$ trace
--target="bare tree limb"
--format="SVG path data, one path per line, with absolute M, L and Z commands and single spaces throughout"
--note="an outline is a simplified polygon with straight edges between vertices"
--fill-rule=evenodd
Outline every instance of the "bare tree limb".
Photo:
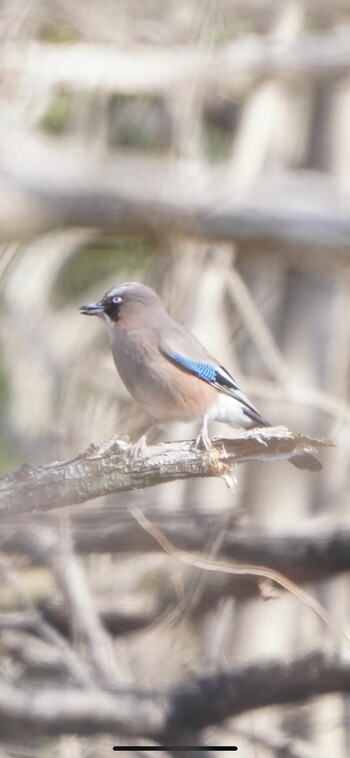
M 25 237 L 52 229 L 75 226 L 99 228 L 117 232 L 161 233 L 167 231 L 218 240 L 238 240 L 243 244 L 258 247 L 269 241 L 271 252 L 277 244 L 286 246 L 297 255 L 299 246 L 305 246 L 320 257 L 321 252 L 336 248 L 348 257 L 350 246 L 350 196 L 344 187 L 331 178 L 310 173 L 262 178 L 252 187 L 240 187 L 230 169 L 194 161 L 176 161 L 120 155 L 116 157 L 108 155 L 105 159 L 71 148 L 54 146 L 47 141 L 18 134 L 11 139 L 2 135 L 0 141 L 0 235 L 5 239 Z
M 326 579 L 350 569 L 350 523 L 321 522 L 317 519 L 307 520 L 302 526 L 283 529 L 267 529 L 265 525 L 255 522 L 243 526 L 235 524 L 233 515 L 232 525 L 227 524 L 219 556 L 235 563 L 254 564 L 275 570 L 298 584 Z M 76 551 L 83 554 L 96 553 L 110 553 L 119 555 L 140 552 L 144 554 L 163 549 L 145 530 L 138 529 L 131 514 L 116 506 L 95 510 L 83 509 L 71 514 L 72 537 Z M 117 597 L 112 606 L 98 603 L 98 613 L 104 625 L 112 635 L 122 635 L 145 628 L 178 602 L 173 584 L 167 582 L 160 595 L 140 591 L 131 598 Z M 216 512 L 181 512 L 167 508 L 165 515 L 157 509 L 147 508 L 147 514 L 153 524 L 175 545 L 183 551 L 199 552 L 222 530 L 222 520 Z M 42 554 L 54 543 L 57 530 L 57 515 L 52 513 L 1 523 L 0 544 L 2 552 L 28 554 L 33 561 L 41 563 L 47 561 Z M 233 597 L 242 601 L 261 593 L 257 577 L 226 575 L 219 571 L 206 578 L 206 591 L 188 611 L 191 617 L 199 617 L 216 607 L 223 597 Z M 52 603 L 50 598 L 41 597 L 40 608 L 43 616 L 64 635 L 69 635 L 69 622 L 66 603 Z M 0 629 L 7 627 L 33 629 L 33 620 L 30 614 L 7 613 L 0 616 Z M 185 577 L 194 570 L 185 568 Z
M 325 519 L 314 518 L 305 520 L 300 527 L 294 524 L 284 528 L 269 528 L 258 520 L 249 521 L 249 525 L 236 523 L 236 515 L 232 513 L 231 523 L 227 522 L 220 549 L 220 556 L 232 560 L 259 564 L 275 569 L 298 582 L 319 580 L 350 569 L 350 522 L 342 520 L 334 522 L 333 518 Z M 146 553 L 160 551 L 160 547 L 147 532 L 138 528 L 128 509 L 117 502 L 111 506 L 82 508 L 70 514 L 72 536 L 75 551 L 82 554 L 97 553 L 125 554 L 139 552 Z M 181 511 L 167 504 L 166 512 L 148 504 L 144 509 L 150 520 L 173 543 L 182 550 L 199 551 L 222 530 L 222 515 L 215 511 L 201 509 L 197 512 L 190 509 Z M 41 543 L 46 543 L 48 549 L 55 542 L 58 525 L 57 514 L 49 513 L 7 520 L 3 518 L 0 528 L 0 546 L 2 553 L 25 553 L 35 561 L 43 562 Z
M 243 525 L 235 523 L 235 515 L 232 513 L 232 522 L 227 524 L 220 548 L 220 557 L 250 563 L 254 562 L 277 570 L 298 582 L 320 580 L 337 573 L 350 570 L 350 523 L 346 521 L 307 519 L 301 526 L 293 525 L 283 528 L 267 528 L 266 524 L 256 521 Z M 84 509 L 71 514 L 72 536 L 76 552 L 86 554 L 93 552 L 118 554 L 139 552 L 146 553 L 160 550 L 159 546 L 146 531 L 136 528 L 135 521 L 127 510 L 122 509 L 115 507 L 93 510 Z M 187 510 L 182 512 L 168 505 L 164 513 L 155 508 L 145 508 L 149 520 L 174 544 L 182 550 L 199 551 L 218 534 L 222 526 L 222 518 L 217 511 L 208 512 L 201 510 L 197 513 Z M 56 518 L 54 514 L 45 517 L 32 515 L 23 522 L 16 520 L 13 525 L 4 523 L 0 530 L 0 545 L 3 552 L 23 552 L 35 557 L 35 549 L 32 544 L 31 532 L 40 530 L 43 526 L 55 528 Z
M 242 576 L 250 575 L 273 582 L 291 593 L 301 602 L 310 608 L 332 631 L 336 638 L 348 641 L 345 631 L 336 621 L 330 613 L 312 596 L 286 577 L 275 570 L 260 566 L 250 564 L 225 562 L 211 557 L 207 557 L 202 554 L 192 554 L 181 550 L 172 544 L 158 528 L 153 525 L 141 510 L 136 505 L 129 509 L 142 528 L 146 530 L 159 544 L 163 550 L 183 563 L 212 572 L 220 572 Z
M 70 617 L 81 638 L 87 642 L 91 657 L 98 675 L 107 683 L 117 683 L 121 680 L 120 671 L 111 637 L 104 627 L 102 619 L 95 606 L 81 561 L 76 557 L 71 545 L 65 551 L 56 539 L 46 541 L 47 550 L 42 549 L 43 541 L 40 542 L 41 554 L 45 556 L 45 561 L 52 570 L 54 577 L 70 610 Z
M 165 735 L 178 732 L 199 731 L 210 725 L 219 723 L 229 718 L 258 708 L 307 700 L 323 694 L 337 692 L 350 692 L 350 660 L 348 652 L 335 649 L 317 650 L 287 662 L 272 660 L 239 666 L 225 673 L 200 676 L 182 684 L 167 689 L 148 691 L 137 688 L 115 688 L 113 692 L 62 688 L 58 695 L 58 691 L 42 685 L 38 688 L 19 689 L 2 682 L 0 688 L 0 737 L 22 739 L 34 736 L 69 734 L 75 733 L 83 736 L 100 733 L 108 733 L 117 736 L 143 736 L 162 742 Z
M 22 675 L 27 680 L 34 676 L 40 676 L 45 677 L 47 682 L 50 677 L 54 684 L 59 680 L 67 683 L 66 668 L 63 654 L 58 648 L 45 642 L 34 634 L 10 628 L 1 632 L 1 651 L 13 659 L 17 665 L 21 664 L 23 668 Z
M 208 91 L 241 94 L 264 77 L 270 77 L 297 80 L 314 79 L 322 81 L 346 75 L 350 68 L 350 40 L 348 32 L 331 32 L 301 36 L 287 45 L 282 41 L 255 36 L 245 36 L 208 50 L 199 46 L 181 45 L 164 47 L 136 46 L 126 48 L 106 45 L 78 44 L 60 46 L 35 42 L 25 45 L 7 47 L 7 74 L 20 78 L 21 91 L 31 93 L 34 84 L 37 96 L 62 88 L 81 91 L 98 91 L 134 95 L 167 95 L 170 89 L 187 87 L 189 83 L 195 81 L 198 87 L 204 82 Z
M 74 649 L 54 627 L 44 619 L 18 581 L 15 573 L 7 562 L 4 556 L 0 553 L 0 568 L 5 578 L 17 595 L 24 610 L 28 612 L 32 615 L 33 628 L 39 636 L 49 644 L 58 649 L 61 653 L 67 673 L 72 676 L 73 680 L 78 682 L 81 687 L 94 687 L 94 680 L 87 664 L 79 657 Z
M 80 503 L 110 493 L 142 488 L 180 479 L 198 477 L 223 477 L 230 485 L 232 468 L 235 464 L 250 460 L 267 461 L 288 459 L 304 451 L 314 451 L 331 443 L 324 439 L 316 439 L 291 432 L 285 427 L 271 427 L 241 432 L 230 439 L 216 439 L 209 454 L 195 449 L 192 442 L 165 443 L 148 449 L 147 454 L 141 459 L 131 462 L 128 456 L 131 444 L 124 439 L 115 438 L 97 447 L 93 445 L 73 460 L 53 463 L 37 469 L 24 465 L 19 470 L 0 479 L 0 513 L 21 514 L 35 510 L 47 511 L 76 503 Z

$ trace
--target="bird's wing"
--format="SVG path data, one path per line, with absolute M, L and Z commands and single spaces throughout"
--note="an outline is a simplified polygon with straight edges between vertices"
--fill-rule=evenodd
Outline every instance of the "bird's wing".
M 215 387 L 218 391 L 230 396 L 243 406 L 245 414 L 254 421 L 263 425 L 270 426 L 242 392 L 233 378 L 223 366 L 219 364 L 192 334 L 180 327 L 162 329 L 159 333 L 159 340 L 158 344 L 160 352 L 174 365 L 183 371 L 193 375 Z

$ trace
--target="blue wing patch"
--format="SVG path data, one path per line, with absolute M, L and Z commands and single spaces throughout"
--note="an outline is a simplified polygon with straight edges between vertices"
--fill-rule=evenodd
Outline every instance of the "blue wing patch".
M 216 382 L 217 378 L 217 370 L 215 366 L 209 364 L 193 361 L 176 352 L 172 352 L 167 354 L 172 360 L 181 366 L 186 370 L 197 376 L 201 379 L 207 382 L 212 383 Z
M 209 383 L 217 389 L 233 398 L 237 403 L 241 405 L 247 417 L 261 425 L 266 426 L 271 426 L 268 422 L 263 419 L 257 410 L 240 390 L 237 384 L 223 366 L 215 366 L 211 364 L 203 363 L 192 360 L 175 351 L 169 352 L 166 351 L 166 356 L 172 361 L 184 369 L 200 379 Z

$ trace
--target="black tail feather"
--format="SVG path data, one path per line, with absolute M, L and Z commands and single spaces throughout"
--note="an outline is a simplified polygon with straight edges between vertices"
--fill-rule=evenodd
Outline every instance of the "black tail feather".
M 289 462 L 299 469 L 314 471 L 320 471 L 323 467 L 319 460 L 310 453 L 304 453 L 296 455 L 289 459 Z

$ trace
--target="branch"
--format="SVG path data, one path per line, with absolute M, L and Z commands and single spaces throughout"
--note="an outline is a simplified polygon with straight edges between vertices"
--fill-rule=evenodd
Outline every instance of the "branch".
M 58 650 L 60 651 L 66 671 L 80 686 L 89 688 L 95 686 L 88 665 L 79 657 L 74 649 L 54 627 L 44 619 L 37 609 L 27 593 L 22 588 L 18 580 L 15 572 L 5 559 L 2 553 L 0 553 L 0 562 L 1 572 L 4 576 L 5 580 L 15 593 L 23 609 L 32 616 L 32 628 L 38 636 Z
M 71 227 L 82 227 L 106 229 L 115 233 L 152 233 L 173 232 L 211 239 L 238 240 L 243 244 L 257 246 L 268 242 L 272 251 L 282 244 L 298 255 L 298 245 L 306 246 L 320 257 L 321 251 L 337 248 L 348 256 L 350 251 L 350 194 L 334 180 L 310 173 L 286 174 L 272 179 L 262 178 L 252 187 L 241 187 L 229 168 L 197 162 L 127 156 L 108 156 L 103 160 L 82 150 L 54 146 L 47 140 L 16 135 L 12 139 L 2 136 L 0 141 L 0 234 L 3 239 L 25 237 L 52 229 Z
M 204 83 L 209 92 L 241 94 L 265 77 L 276 77 L 280 79 L 323 80 L 346 75 L 350 68 L 350 40 L 349 33 L 330 32 L 300 36 L 288 44 L 268 37 L 248 36 L 208 49 L 202 46 L 181 45 L 152 48 L 140 45 L 124 48 L 115 46 L 77 43 L 64 46 L 34 42 L 22 46 L 10 45 L 6 50 L 6 73 L 21 78 L 21 91 L 32 93 L 34 84 L 36 96 L 64 88 L 74 91 L 100 91 L 112 94 L 145 95 L 167 95 L 176 88 L 182 89 L 195 80 L 197 87 Z
M 218 558 L 234 563 L 259 566 L 276 571 L 296 584 L 323 580 L 350 569 L 350 524 L 346 522 L 336 523 L 331 522 L 320 523 L 318 519 L 311 519 L 301 526 L 283 529 L 267 529 L 265 525 L 254 522 L 246 526 L 225 523 L 223 534 L 223 521 L 216 512 L 181 512 L 167 508 L 166 513 L 147 507 L 146 512 L 151 522 L 174 545 L 183 552 L 203 554 L 203 545 L 213 544 L 219 533 L 223 535 Z M 120 555 L 130 553 L 164 552 L 162 547 L 143 529 L 139 529 L 130 513 L 116 505 L 102 509 L 84 508 L 70 514 L 71 533 L 76 552 L 84 554 L 110 553 Z M 103 602 L 98 602 L 98 614 L 105 628 L 114 636 L 126 634 L 147 627 L 179 601 L 173 582 L 164 582 L 160 592 L 150 594 L 141 589 L 131 598 L 123 595 L 115 598 L 113 607 Z M 54 555 L 59 523 L 57 513 L 26 516 L 9 523 L 3 521 L 0 528 L 0 544 L 3 553 L 20 553 L 30 556 L 32 563 L 46 563 L 46 554 Z M 261 594 L 261 582 L 257 576 L 224 574 L 217 563 L 217 571 L 206 577 L 205 591 L 187 604 L 186 613 L 192 618 L 199 618 L 217 606 L 223 597 L 234 597 L 240 602 Z M 53 602 L 48 588 L 48 596 L 41 595 L 40 610 L 45 619 L 67 637 L 70 633 L 70 625 L 66 602 Z M 7 613 L 0 617 L 0 628 L 31 629 L 34 622 L 30 614 Z M 190 567 L 183 576 L 186 585 L 194 569 Z
M 234 514 L 230 525 L 226 520 L 220 546 L 220 557 L 237 562 L 253 563 L 274 569 L 297 582 L 317 581 L 342 572 L 350 570 L 350 522 L 321 521 L 317 518 L 308 519 L 301 527 L 293 524 L 285 528 L 270 528 L 258 521 L 249 522 L 249 526 L 236 523 Z M 102 508 L 86 507 L 70 513 L 70 527 L 75 552 L 86 555 L 91 553 L 102 554 L 109 553 L 119 555 L 139 552 L 143 554 L 163 551 L 159 544 L 143 529 L 139 529 L 129 510 L 116 504 Z M 180 511 L 167 504 L 165 511 L 147 506 L 144 510 L 152 523 L 171 542 L 183 551 L 198 552 L 216 539 L 223 529 L 223 516 L 216 511 Z M 52 514 L 27 516 L 7 522 L 3 518 L 0 528 L 1 552 L 10 554 L 19 553 L 29 555 L 34 562 L 43 563 L 42 544 L 52 551 L 59 525 L 58 514 Z
M 19 470 L 0 479 L 0 513 L 21 514 L 35 510 L 48 511 L 56 508 L 79 503 L 101 496 L 117 492 L 143 488 L 177 480 L 202 477 L 223 477 L 228 484 L 232 483 L 232 468 L 235 464 L 250 460 L 262 461 L 288 459 L 306 450 L 312 451 L 331 444 L 326 439 L 317 439 L 293 433 L 284 427 L 270 427 L 240 433 L 230 439 L 216 439 L 209 454 L 194 448 L 192 441 L 165 443 L 148 448 L 146 456 L 134 462 L 129 460 L 130 443 L 123 439 L 114 438 L 98 447 L 91 445 L 84 453 L 69 461 L 57 462 L 36 469 L 24 464 Z
M 225 523 L 225 531 L 220 544 L 220 558 L 247 563 L 254 563 L 275 569 L 297 582 L 307 582 L 324 579 L 335 574 L 350 570 L 350 523 L 343 521 L 335 524 L 333 520 L 322 523 L 316 518 L 307 520 L 301 527 L 294 525 L 284 528 L 268 528 L 262 523 L 250 521 L 248 526 L 234 523 L 234 516 L 232 525 Z M 76 552 L 85 554 L 92 553 L 110 553 L 119 555 L 127 553 L 163 551 L 146 530 L 135 528 L 135 521 L 130 512 L 118 511 L 114 507 L 106 511 L 85 509 L 81 512 L 70 513 L 72 538 Z M 223 527 L 223 518 L 216 511 L 192 513 L 187 511 L 181 512 L 168 506 L 165 513 L 160 513 L 158 509 L 146 509 L 147 517 L 170 541 L 183 551 L 198 552 L 215 539 Z M 3 552 L 27 552 L 31 555 L 35 554 L 31 547 L 30 530 L 41 527 L 45 524 L 54 526 L 57 520 L 49 518 L 43 522 L 43 517 L 30 517 L 23 525 L 17 520 L 10 532 L 6 523 L 0 533 Z
M 132 688 L 115 689 L 111 692 L 97 690 L 83 691 L 71 688 L 57 690 L 42 685 L 37 689 L 19 689 L 2 682 L 0 688 L 0 737 L 8 739 L 24 739 L 34 735 L 38 737 L 66 734 L 77 734 L 84 736 L 100 733 L 135 737 L 140 736 L 162 741 L 165 735 L 203 729 L 245 712 L 263 707 L 291 703 L 312 698 L 327 693 L 350 692 L 350 659 L 348 653 L 334 649 L 326 651 L 318 650 L 288 662 L 273 660 L 239 666 L 226 673 L 200 676 L 177 686 L 155 691 Z
M 51 569 L 57 585 L 60 590 L 64 600 L 64 605 L 69 614 L 69 620 L 76 633 L 86 644 L 98 675 L 107 683 L 117 683 L 120 679 L 120 668 L 117 662 L 112 640 L 105 628 L 100 615 L 97 610 L 81 563 L 76 557 L 70 539 L 68 546 L 51 534 L 51 538 L 42 541 L 37 545 L 47 566 Z

